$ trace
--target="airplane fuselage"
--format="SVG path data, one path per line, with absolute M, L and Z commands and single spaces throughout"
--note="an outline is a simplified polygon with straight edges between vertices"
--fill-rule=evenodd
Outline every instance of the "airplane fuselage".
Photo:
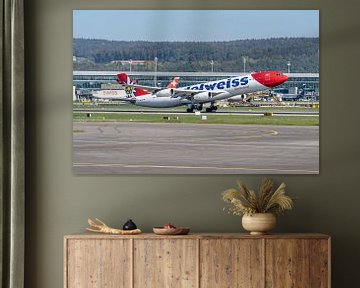
M 159 97 L 150 94 L 136 97 L 133 101 L 134 104 L 145 107 L 160 108 L 164 108 L 175 107 L 184 105 L 201 104 L 212 102 L 229 98 L 235 95 L 250 93 L 268 89 L 270 88 L 256 81 L 250 74 L 246 76 L 238 76 L 215 81 L 193 85 L 192 85 L 177 89 L 180 90 L 194 91 L 193 95 L 190 94 L 188 98 L 176 97 L 176 95 L 172 96 L 167 96 Z M 171 95 L 171 93 L 169 89 L 169 95 Z

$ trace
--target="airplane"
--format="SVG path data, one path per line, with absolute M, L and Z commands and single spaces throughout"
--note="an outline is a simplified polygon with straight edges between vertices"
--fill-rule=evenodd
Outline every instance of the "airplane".
M 93 98 L 107 100 L 121 100 L 124 98 L 126 98 L 126 94 L 124 90 L 116 89 L 100 89 L 102 90 L 97 90 L 92 92 L 91 97 Z
M 288 77 L 282 73 L 277 71 L 254 72 L 246 75 L 237 76 L 178 88 L 176 87 L 159 90 L 159 87 L 154 87 L 139 85 L 133 82 L 126 73 L 121 73 L 117 75 L 117 80 L 119 84 L 125 87 L 125 91 L 127 95 L 127 100 L 136 105 L 145 107 L 160 108 L 165 108 L 181 106 L 187 106 L 187 112 L 193 112 L 195 109 L 201 111 L 204 103 L 210 103 L 210 107 L 206 108 L 206 112 L 215 112 L 217 108 L 215 101 L 227 99 L 236 95 L 242 95 L 259 91 L 268 90 L 281 84 L 288 80 Z M 153 89 L 153 93 L 149 92 Z
M 91 96 L 94 98 L 98 99 L 109 100 L 129 100 L 127 96 L 126 91 L 117 89 L 106 89 L 104 90 L 98 90 L 93 92 Z M 180 77 L 174 77 L 171 82 L 167 85 L 166 89 L 159 87 L 150 87 L 155 89 L 161 90 L 164 92 L 172 88 L 177 88 L 179 83 Z M 161 95 L 162 94 L 158 95 L 161 96 Z

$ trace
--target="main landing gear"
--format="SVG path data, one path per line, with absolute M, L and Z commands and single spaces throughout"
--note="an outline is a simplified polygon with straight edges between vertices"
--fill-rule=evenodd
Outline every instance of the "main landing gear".
M 196 110 L 201 111 L 203 108 L 203 104 L 196 104 L 194 105 L 189 105 L 186 111 L 186 112 L 191 113 L 194 111 L 195 108 Z
M 212 112 L 216 112 L 218 108 L 217 106 L 211 105 L 210 107 L 206 108 L 206 110 L 204 111 L 211 113 Z
M 199 111 L 201 111 L 203 108 L 203 104 L 192 104 L 194 105 L 189 105 L 186 111 L 189 113 L 195 112 L 194 111 L 195 109 Z M 218 108 L 218 107 L 212 104 L 211 105 L 211 106 L 206 108 L 205 110 L 207 113 L 216 112 Z

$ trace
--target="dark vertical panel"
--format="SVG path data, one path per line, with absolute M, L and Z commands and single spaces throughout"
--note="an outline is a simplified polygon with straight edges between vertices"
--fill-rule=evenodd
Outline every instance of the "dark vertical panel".
M 24 62 L 23 5 L 22 0 L 3 0 L 1 6 L 1 92 L 1 135 L 1 189 L 0 194 L 1 208 L 0 224 L 1 252 L 1 268 L 0 276 L 3 287 L 15 288 L 24 286 L 24 243 L 25 221 L 24 215 L 25 211 L 24 162 Z

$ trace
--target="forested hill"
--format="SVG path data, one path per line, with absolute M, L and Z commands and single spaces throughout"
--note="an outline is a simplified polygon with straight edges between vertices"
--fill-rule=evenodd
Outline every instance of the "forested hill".
M 274 38 L 272 39 L 260 39 L 217 42 L 157 42 L 135 41 L 114 41 L 90 39 L 73 39 L 73 54 L 77 59 L 74 63 L 74 70 L 95 70 L 99 69 L 106 70 L 123 70 L 130 69 L 128 64 L 122 64 L 111 62 L 119 60 L 146 60 L 146 64 L 140 65 L 132 64 L 132 71 L 154 71 L 154 60 L 156 56 L 158 60 L 157 71 L 211 71 L 211 60 L 213 60 L 213 67 L 214 71 L 236 72 L 243 71 L 243 57 L 246 56 L 246 71 L 277 70 L 286 72 L 290 61 L 291 72 L 319 72 L 319 38 Z

